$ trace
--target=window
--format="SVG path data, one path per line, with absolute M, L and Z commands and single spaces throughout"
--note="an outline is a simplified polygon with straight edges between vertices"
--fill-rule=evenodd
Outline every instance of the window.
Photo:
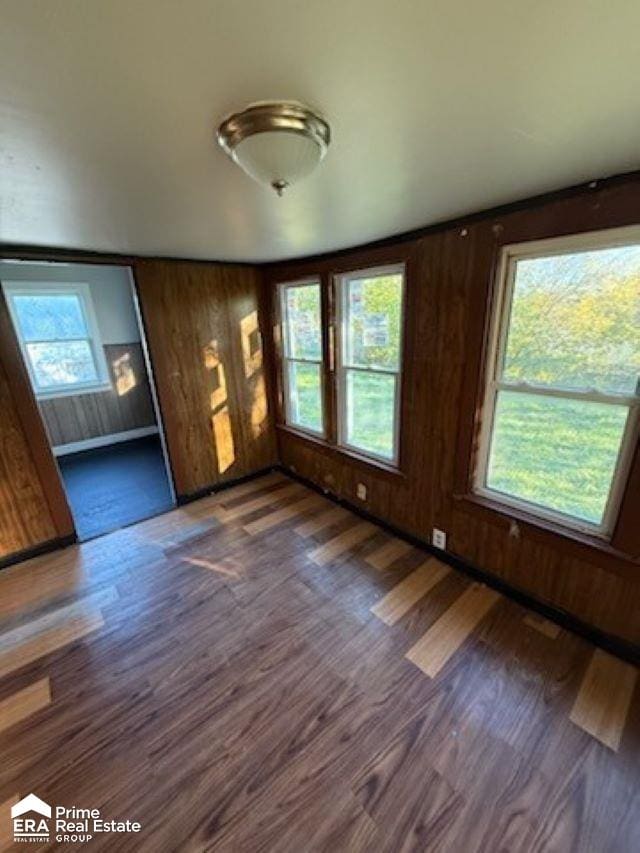
M 320 435 L 324 435 L 323 392 L 323 357 L 320 284 L 316 281 L 280 284 L 280 304 L 283 340 L 283 379 L 286 423 L 290 425 Z
M 397 266 L 354 272 L 337 278 L 337 302 L 338 356 L 337 379 L 338 411 L 338 444 L 344 447 L 354 449 L 368 456 L 394 464 L 398 464 L 400 386 L 404 267 Z
M 278 300 L 281 330 L 280 354 L 282 362 L 283 416 L 286 425 L 371 461 L 397 468 L 399 459 L 399 425 L 403 310 L 405 273 L 403 264 L 356 271 L 334 277 L 329 286 L 314 278 L 278 284 Z M 326 303 L 322 299 L 322 286 L 328 287 Z M 323 340 L 328 340 L 327 353 L 323 349 Z M 325 398 L 329 406 L 325 413 Z
M 88 286 L 84 284 L 48 284 L 16 282 L 4 284 L 10 311 L 34 389 L 38 397 L 53 397 L 66 394 L 103 390 L 110 386 L 104 352 L 99 338 Z
M 500 268 L 498 311 L 494 319 L 475 491 L 501 502 L 606 538 L 612 533 L 636 435 L 639 405 L 640 345 L 640 234 L 621 231 L 505 247 Z

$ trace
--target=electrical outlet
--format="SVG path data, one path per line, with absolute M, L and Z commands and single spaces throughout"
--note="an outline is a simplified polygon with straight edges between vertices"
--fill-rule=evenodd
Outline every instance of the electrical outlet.
M 446 549 L 446 533 L 438 528 L 433 528 L 432 535 L 432 544 L 436 547 L 443 550 Z
M 356 494 L 358 498 L 363 501 L 366 501 L 367 497 L 367 489 L 366 485 L 362 483 L 357 484 Z

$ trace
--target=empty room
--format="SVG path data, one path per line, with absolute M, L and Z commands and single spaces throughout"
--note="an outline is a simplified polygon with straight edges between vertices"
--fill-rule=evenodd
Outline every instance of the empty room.
M 628 0 L 456 4 L 351 0 L 340 3 L 120 0 L 0 0 L 0 852 L 35 843 L 52 850 L 161 851 L 632 853 L 640 836 L 640 55 L 640 6 Z

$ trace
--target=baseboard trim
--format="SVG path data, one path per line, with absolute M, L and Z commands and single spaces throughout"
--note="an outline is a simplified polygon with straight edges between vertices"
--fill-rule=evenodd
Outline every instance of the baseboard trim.
M 60 537 L 46 541 L 30 548 L 22 550 L 0 558 L 0 570 L 4 569 L 32 558 L 46 554 L 69 546 L 74 544 L 78 541 L 76 534 L 71 534 L 64 537 Z
M 154 435 L 159 433 L 159 428 L 155 425 L 95 437 L 52 447 L 52 451 L 56 457 L 84 451 L 91 450 L 135 439 Z
M 593 644 L 635 665 L 640 667 L 640 647 L 636 646 L 586 623 L 570 613 L 540 600 L 528 593 L 505 582 L 502 578 L 475 565 L 453 553 L 435 548 L 431 543 L 405 531 L 357 506 L 346 499 L 339 497 L 295 472 L 282 465 L 276 465 L 275 469 L 342 506 L 359 516 L 377 525 L 394 536 L 404 540 L 436 557 L 469 577 L 494 589 L 522 606 L 534 611 L 563 628 L 587 640 Z
M 191 493 L 176 496 L 176 502 L 179 507 L 202 498 L 258 478 L 274 471 L 283 471 L 282 466 L 275 464 L 233 479 L 209 486 Z
M 0 570 L 25 561 L 34 557 L 49 553 L 79 542 L 75 533 L 69 536 L 52 539 L 31 548 L 25 549 L 0 558 Z M 251 473 L 198 491 L 187 495 L 177 496 L 176 505 L 181 506 L 192 502 L 201 498 L 233 487 L 260 477 L 277 470 L 281 470 L 279 466 L 273 465 Z M 132 526 L 148 519 L 165 513 L 158 513 L 147 518 L 138 520 L 124 527 Z M 172 511 L 172 507 L 165 512 Z M 92 537 L 96 539 L 100 537 Z

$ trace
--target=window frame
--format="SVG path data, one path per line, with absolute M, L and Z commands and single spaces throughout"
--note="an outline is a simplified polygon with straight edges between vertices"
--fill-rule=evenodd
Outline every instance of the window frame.
M 90 287 L 86 282 L 9 281 L 2 282 L 9 311 L 20 348 L 31 382 L 34 393 L 38 400 L 43 400 L 112 390 L 112 384 L 92 299 Z M 20 324 L 17 310 L 14 304 L 14 297 L 23 295 L 32 296 L 72 295 L 78 298 L 88 336 L 79 338 L 55 338 L 28 342 L 24 340 Z M 87 382 L 68 384 L 44 388 L 40 386 L 28 352 L 27 343 L 70 343 L 77 341 L 86 341 L 89 345 L 98 378 Z
M 281 343 L 280 347 L 282 390 L 284 422 L 286 426 L 314 438 L 325 439 L 327 434 L 327 416 L 325 402 L 325 370 L 324 319 L 321 277 L 316 276 L 277 283 L 277 299 L 279 324 L 281 332 Z M 295 358 L 289 355 L 290 347 L 290 327 L 286 302 L 286 294 L 288 290 L 306 286 L 317 286 L 319 298 L 320 320 L 320 356 L 319 360 L 299 358 Z M 320 377 L 320 410 L 322 427 L 320 431 L 316 430 L 293 421 L 291 415 L 290 382 L 290 366 L 292 362 L 296 363 L 317 365 Z
M 357 268 L 334 275 L 335 299 L 335 319 L 333 349 L 335 353 L 336 421 L 336 444 L 338 448 L 355 454 L 373 462 L 399 469 L 400 465 L 400 454 L 403 370 L 404 366 L 405 306 L 407 286 L 406 262 L 400 262 L 364 268 Z M 382 368 L 361 368 L 345 364 L 344 358 L 346 347 L 348 312 L 346 306 L 347 284 L 350 280 L 379 277 L 400 274 L 402 278 L 400 305 L 398 350 L 398 369 L 395 371 Z M 349 371 L 387 375 L 393 376 L 395 380 L 394 394 L 393 435 L 393 455 L 389 457 L 362 448 L 347 441 L 348 414 L 347 409 L 347 375 Z
M 630 395 L 548 387 L 525 382 L 506 382 L 501 376 L 508 337 L 517 263 L 521 260 L 554 257 L 586 251 L 621 247 L 640 243 L 640 227 L 633 226 L 502 245 L 496 269 L 494 296 L 489 325 L 488 345 L 484 365 L 480 428 L 471 481 L 471 493 L 507 509 L 514 509 L 541 520 L 554 522 L 563 527 L 609 541 L 613 537 L 640 430 L 640 397 L 638 393 Z M 553 397 L 627 406 L 627 415 L 609 491 L 600 524 L 596 524 L 493 489 L 486 485 L 498 393 L 502 390 Z

